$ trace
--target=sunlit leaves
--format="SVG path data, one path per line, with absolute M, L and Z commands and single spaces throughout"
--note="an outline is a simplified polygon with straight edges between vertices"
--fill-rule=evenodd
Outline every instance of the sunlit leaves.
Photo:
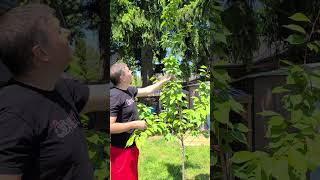
M 310 20 L 305 14 L 301 13 L 296 13 L 291 16 L 289 18 L 295 21 L 306 22 L 310 22 Z
M 306 34 L 306 32 L 304 28 L 298 25 L 294 24 L 291 24 L 287 25 L 282 26 L 291 30 L 299 32 L 303 34 Z

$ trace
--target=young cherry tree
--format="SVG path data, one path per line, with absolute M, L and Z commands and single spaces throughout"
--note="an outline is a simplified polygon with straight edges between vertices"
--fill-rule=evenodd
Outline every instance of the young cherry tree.
M 194 136 L 201 134 L 200 126 L 206 122 L 206 118 L 209 113 L 210 108 L 209 85 L 205 81 L 208 75 L 206 67 L 202 66 L 200 70 L 201 71 L 200 76 L 205 80 L 203 81 L 198 81 L 200 87 L 196 90 L 200 97 L 193 97 L 193 108 L 188 110 L 188 103 L 186 99 L 187 95 L 183 93 L 181 84 L 178 80 L 182 73 L 179 68 L 179 64 L 177 59 L 173 56 L 169 56 L 162 61 L 165 67 L 164 70 L 166 73 L 175 75 L 177 79 L 170 82 L 163 87 L 161 92 L 160 99 L 163 108 L 163 112 L 159 114 L 160 119 L 162 119 L 166 126 L 166 130 L 163 134 L 167 140 L 179 139 L 181 146 L 182 168 L 182 179 L 186 178 L 185 177 L 185 142 L 186 136 L 190 134 Z
M 145 131 L 136 130 L 127 142 L 127 146 L 132 145 L 134 141 L 138 148 L 140 148 L 142 143 L 146 140 L 147 137 L 155 135 L 162 135 L 166 140 L 171 141 L 179 140 L 181 146 L 182 168 L 182 180 L 185 176 L 185 140 L 188 135 L 196 136 L 204 132 L 200 131 L 200 126 L 206 122 L 206 118 L 209 113 L 210 108 L 209 85 L 206 81 L 208 74 L 206 66 L 202 66 L 200 70 L 200 76 L 205 81 L 198 81 L 200 87 L 196 90 L 199 96 L 192 97 L 193 101 L 193 108 L 189 110 L 188 106 L 187 95 L 183 93 L 181 82 L 178 78 L 182 75 L 178 61 L 174 56 L 169 56 L 163 60 L 164 68 L 165 73 L 174 75 L 176 79 L 169 82 L 162 88 L 160 96 L 160 102 L 163 109 L 159 115 L 153 114 L 150 111 L 144 104 L 138 104 L 140 119 L 146 120 L 148 127 Z

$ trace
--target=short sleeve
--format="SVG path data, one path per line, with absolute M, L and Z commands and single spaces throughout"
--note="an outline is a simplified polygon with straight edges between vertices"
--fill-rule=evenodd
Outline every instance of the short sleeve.
M 113 117 L 117 117 L 118 114 L 121 109 L 121 105 L 123 104 L 121 101 L 121 97 L 119 97 L 117 93 L 114 90 L 116 89 L 112 89 L 110 92 L 110 116 Z
M 133 97 L 136 97 L 138 92 L 138 91 L 137 87 L 131 86 L 128 88 L 128 90 L 130 93 L 131 94 L 135 96 Z
M 32 131 L 31 127 L 25 123 L 23 119 L 20 118 L 16 115 L 11 113 L 5 112 L 0 112 L 0 174 L 22 174 L 25 168 L 28 168 L 28 163 L 33 152 Z
M 79 112 L 83 111 L 82 110 L 86 104 L 89 98 L 89 89 L 88 85 L 83 84 L 78 81 L 69 79 L 64 79 L 64 81 L 66 84 L 71 94 L 72 100 L 73 100 L 78 111 Z

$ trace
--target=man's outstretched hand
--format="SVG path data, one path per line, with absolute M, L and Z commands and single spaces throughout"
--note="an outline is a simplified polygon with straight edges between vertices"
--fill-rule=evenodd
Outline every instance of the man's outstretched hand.
M 175 78 L 175 76 L 170 74 L 165 74 L 160 80 L 168 81 L 176 79 Z

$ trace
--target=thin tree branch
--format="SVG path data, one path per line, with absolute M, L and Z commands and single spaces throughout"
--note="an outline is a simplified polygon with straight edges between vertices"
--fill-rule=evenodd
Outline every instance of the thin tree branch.
M 318 12 L 318 13 L 314 22 L 313 23 L 311 32 L 308 38 L 307 43 L 311 40 L 313 33 L 314 35 L 315 26 L 319 18 L 320 14 L 320 8 Z M 305 49 L 304 62 L 305 65 L 307 61 L 307 56 L 308 48 L 307 46 Z

